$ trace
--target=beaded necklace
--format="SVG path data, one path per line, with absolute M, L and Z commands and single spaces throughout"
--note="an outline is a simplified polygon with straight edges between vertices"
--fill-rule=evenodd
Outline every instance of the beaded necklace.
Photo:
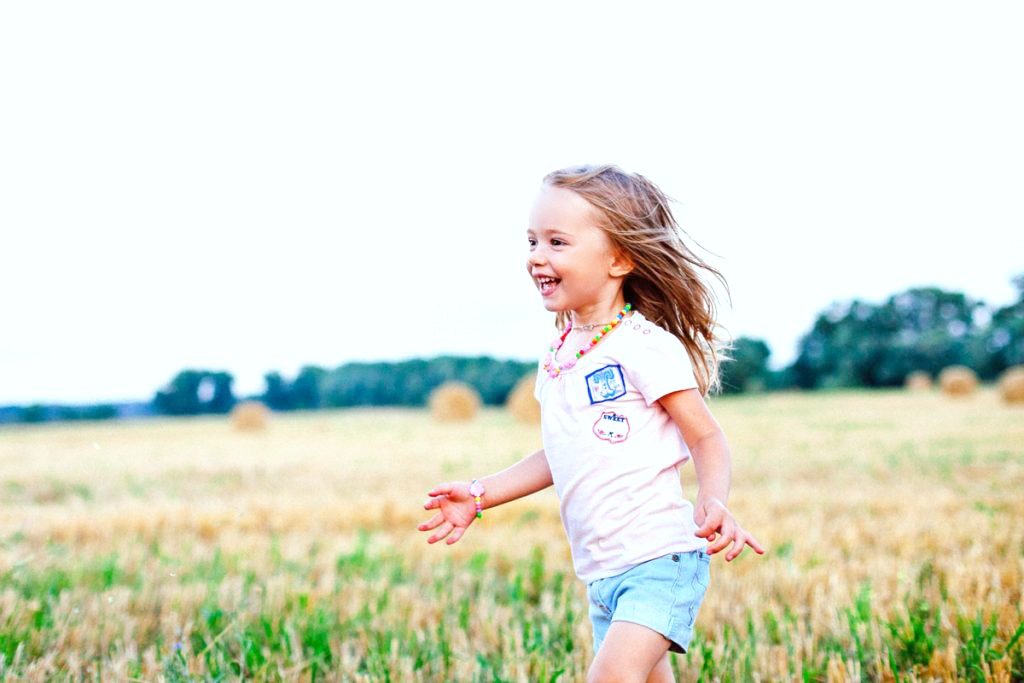
M 611 323 L 590 323 L 588 324 L 576 324 L 572 328 L 580 331 L 588 331 L 593 330 L 597 328 L 602 328 L 611 325 Z
M 559 374 L 572 368 L 580 358 L 588 352 L 603 338 L 622 321 L 623 317 L 632 309 L 631 304 L 627 303 L 614 320 L 607 324 L 589 341 L 588 345 L 576 352 L 575 357 L 561 364 L 555 363 L 555 356 L 558 350 L 562 347 L 569 332 L 573 329 L 571 320 L 563 333 L 553 341 L 550 347 L 543 366 L 551 378 L 556 378 Z

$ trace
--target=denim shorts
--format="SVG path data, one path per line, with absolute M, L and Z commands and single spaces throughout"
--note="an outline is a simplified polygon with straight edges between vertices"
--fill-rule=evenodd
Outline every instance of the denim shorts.
M 598 579 L 588 584 L 589 614 L 593 628 L 595 655 L 603 641 L 612 621 L 627 621 L 645 626 L 665 636 L 670 642 L 669 651 L 685 653 L 692 636 L 695 619 L 709 583 L 710 556 L 704 549 L 695 551 L 671 553 L 639 564 L 616 576 Z

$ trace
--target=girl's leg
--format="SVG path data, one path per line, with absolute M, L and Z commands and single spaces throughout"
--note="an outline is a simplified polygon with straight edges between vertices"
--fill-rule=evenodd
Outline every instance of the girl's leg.
M 675 679 L 670 660 L 670 655 L 667 651 L 648 676 L 646 683 L 675 683 Z
M 667 674 L 669 678 L 655 678 L 654 681 L 674 681 L 667 657 L 669 642 L 664 636 L 645 626 L 626 621 L 613 621 L 588 672 L 587 683 L 615 682 L 620 683 L 645 683 L 652 673 Z

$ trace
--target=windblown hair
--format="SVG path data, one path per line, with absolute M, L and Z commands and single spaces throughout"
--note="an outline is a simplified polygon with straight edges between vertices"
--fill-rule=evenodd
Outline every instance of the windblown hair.
M 625 277 L 623 285 L 625 298 L 647 318 L 675 335 L 684 345 L 690 358 L 702 396 L 720 388 L 719 363 L 727 358 L 729 344 L 717 335 L 716 300 L 713 290 L 700 277 L 702 271 L 717 277 L 728 291 L 728 285 L 721 273 L 693 253 L 683 242 L 683 232 L 671 212 L 668 197 L 652 182 L 641 175 L 628 173 L 614 165 L 587 165 L 563 168 L 544 177 L 544 184 L 568 189 L 583 197 L 594 207 L 598 227 L 604 230 L 614 245 L 633 262 L 633 270 Z M 564 329 L 568 321 L 568 312 L 560 312 L 556 319 L 557 328 Z

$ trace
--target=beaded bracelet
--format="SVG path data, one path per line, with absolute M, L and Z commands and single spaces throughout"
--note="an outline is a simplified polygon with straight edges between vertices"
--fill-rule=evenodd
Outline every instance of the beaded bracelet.
M 479 480 L 474 479 L 469 488 L 470 494 L 474 496 L 474 498 L 476 509 L 476 518 L 482 518 L 482 510 L 483 510 L 481 497 L 485 492 L 485 488 Z

